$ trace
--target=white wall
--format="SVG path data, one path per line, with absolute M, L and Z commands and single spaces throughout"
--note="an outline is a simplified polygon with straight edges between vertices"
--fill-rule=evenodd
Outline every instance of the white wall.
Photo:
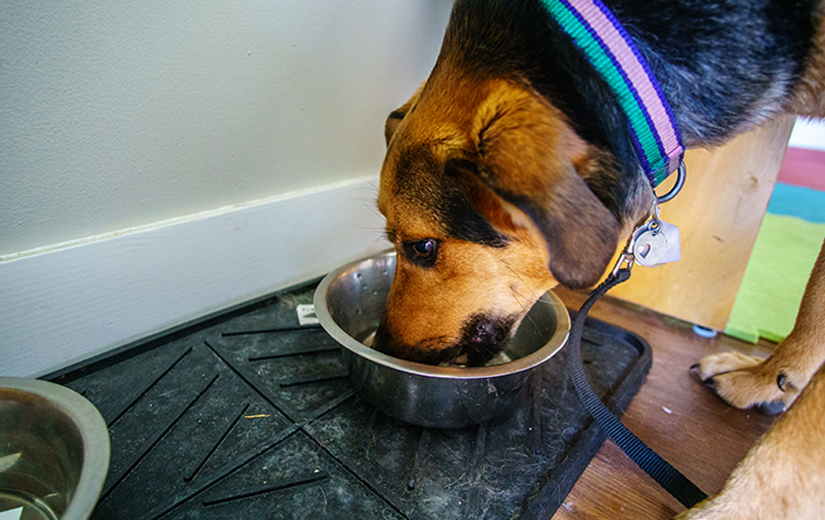
M 437 55 L 451 4 L 450 0 L 252 0 L 244 2 L 165 2 L 155 1 L 44 2 L 0 1 L 0 375 L 25 376 L 41 374 L 209 313 L 319 275 L 343 263 L 387 246 L 379 240 L 382 222 L 374 208 L 375 184 L 383 153 L 383 122 L 388 112 L 403 103 L 425 79 Z
M 97 1 L 91 2 L 4 0 L 0 4 L 0 256 L 314 186 L 377 171 L 382 157 L 384 117 L 413 93 L 434 63 L 450 6 L 449 0 L 254 0 L 242 2 Z
M 825 151 L 825 120 L 818 120 L 803 118 L 798 118 L 794 126 L 789 142 L 790 147 L 802 148 L 823 151 Z

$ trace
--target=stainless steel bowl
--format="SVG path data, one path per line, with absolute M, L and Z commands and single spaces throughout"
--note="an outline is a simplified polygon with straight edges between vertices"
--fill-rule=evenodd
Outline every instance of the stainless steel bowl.
M 89 517 L 99 496 L 108 470 L 110 451 L 108 431 L 102 417 L 94 406 L 74 391 L 56 384 L 38 380 L 0 377 L 0 511 L 19 510 L 21 520 L 48 519 L 81 520 Z
M 464 368 L 431 366 L 395 358 L 374 350 L 361 343 L 377 329 L 393 281 L 396 260 L 395 253 L 385 253 L 380 255 L 344 266 L 328 274 L 317 287 L 314 296 L 315 312 L 324 329 L 344 347 L 343 351 L 353 385 L 370 404 L 387 414 L 409 423 L 427 427 L 446 428 L 459 428 L 489 420 L 509 410 L 531 371 L 554 355 L 566 342 L 570 327 L 569 314 L 561 301 L 555 294 L 548 292 L 534 306 L 504 350 L 512 362 L 496 366 Z

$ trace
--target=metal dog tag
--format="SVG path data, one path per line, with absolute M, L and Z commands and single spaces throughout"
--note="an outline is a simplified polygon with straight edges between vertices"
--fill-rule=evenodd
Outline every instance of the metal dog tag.
M 660 265 L 662 264 L 675 262 L 680 260 L 681 258 L 680 232 L 678 227 L 674 225 L 661 220 L 659 220 L 662 229 L 662 233 L 667 237 L 667 249 L 665 255 L 660 261 Z
M 665 255 L 667 248 L 667 239 L 659 228 L 651 229 L 650 226 L 646 226 L 638 231 L 641 231 L 636 238 L 633 252 L 636 263 L 648 267 L 652 267 L 658 264 Z
M 646 267 L 655 267 L 680 260 L 681 255 L 679 230 L 676 226 L 656 218 L 636 231 L 633 250 L 635 262 Z

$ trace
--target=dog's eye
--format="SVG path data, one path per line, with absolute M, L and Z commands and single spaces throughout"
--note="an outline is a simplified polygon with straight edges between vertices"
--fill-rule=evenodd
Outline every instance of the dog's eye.
M 435 239 L 429 238 L 413 242 L 408 242 L 403 244 L 405 254 L 410 261 L 422 267 L 432 267 L 435 263 L 437 257 L 439 241 Z
M 436 248 L 436 244 L 434 240 L 429 239 L 425 239 L 412 244 L 412 250 L 419 258 L 423 259 L 427 259 L 433 256 Z

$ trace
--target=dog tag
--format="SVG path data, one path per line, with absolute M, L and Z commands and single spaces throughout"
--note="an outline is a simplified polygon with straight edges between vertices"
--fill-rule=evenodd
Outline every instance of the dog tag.
M 675 225 L 656 219 L 636 231 L 633 252 L 635 262 L 646 267 L 655 267 L 680 260 L 681 254 L 679 229 Z
M 664 257 L 666 253 L 668 245 L 666 237 L 659 228 L 651 229 L 651 226 L 646 226 L 638 231 L 641 231 L 636 238 L 633 252 L 636 263 L 648 267 L 652 267 L 659 264 Z
M 674 225 L 661 220 L 659 220 L 663 235 L 667 238 L 667 248 L 664 256 L 660 261 L 659 265 L 675 262 L 681 259 L 680 235 L 679 228 Z

